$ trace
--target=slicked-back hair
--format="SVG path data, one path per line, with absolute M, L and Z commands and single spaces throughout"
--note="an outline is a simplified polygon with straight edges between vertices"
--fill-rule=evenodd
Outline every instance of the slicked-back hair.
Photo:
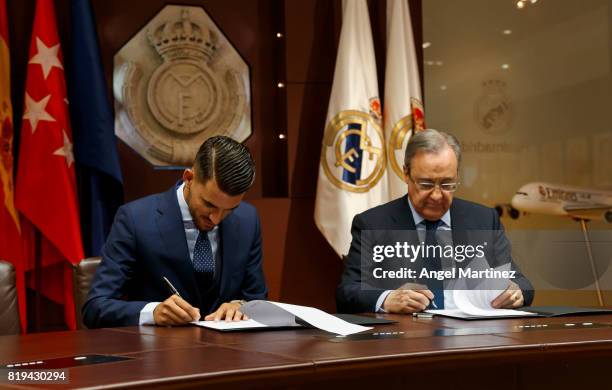
M 406 147 L 404 167 L 405 171 L 410 174 L 411 170 L 411 159 L 420 151 L 424 151 L 427 153 L 437 153 L 449 146 L 454 152 L 457 159 L 458 169 L 461 161 L 461 147 L 459 142 L 455 136 L 445 132 L 433 129 L 427 129 L 425 130 L 416 132 L 410 139 Z
M 226 136 L 215 136 L 206 140 L 199 149 L 196 155 L 194 163 L 197 177 L 202 183 L 206 183 L 210 179 L 214 178 L 220 190 L 226 194 L 232 196 L 236 196 L 245 193 L 253 184 L 255 177 L 255 164 L 250 153 L 246 147 L 240 143 Z

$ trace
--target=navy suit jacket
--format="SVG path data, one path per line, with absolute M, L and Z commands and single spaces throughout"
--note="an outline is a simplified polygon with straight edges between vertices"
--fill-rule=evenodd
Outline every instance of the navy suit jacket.
M 375 207 L 355 216 L 352 223 L 352 240 L 349 252 L 345 259 L 345 266 L 340 283 L 336 292 L 337 310 L 342 313 L 361 312 L 374 312 L 378 297 L 386 290 L 377 288 L 363 288 L 361 274 L 362 231 L 366 230 L 379 231 L 388 230 L 417 231 L 408 200 L 407 195 L 380 206 Z M 490 241 L 495 243 L 484 250 L 487 261 L 491 267 L 495 267 L 510 259 L 510 244 L 505 235 L 503 227 L 495 210 L 475 203 L 460 199 L 454 197 L 450 209 L 453 244 L 457 245 L 470 242 L 464 235 L 469 231 L 486 231 L 491 233 Z M 511 268 L 516 271 L 516 277 L 513 281 L 518 284 L 523 293 L 525 305 L 531 304 L 534 295 L 532 285 L 512 261 Z
M 176 186 L 165 192 L 149 196 L 127 204 L 119 208 L 102 253 L 102 260 L 93 279 L 90 291 L 82 310 L 84 324 L 90 328 L 138 325 L 141 310 L 148 302 L 162 302 L 171 295 L 161 276 L 167 277 L 173 284 L 184 299 L 195 307 L 200 307 L 200 300 L 192 263 L 190 258 L 181 214 L 176 193 Z M 262 254 L 259 218 L 254 207 L 243 202 L 219 224 L 221 265 L 220 284 L 213 311 L 222 303 L 237 299 L 267 299 L 267 290 L 262 268 Z

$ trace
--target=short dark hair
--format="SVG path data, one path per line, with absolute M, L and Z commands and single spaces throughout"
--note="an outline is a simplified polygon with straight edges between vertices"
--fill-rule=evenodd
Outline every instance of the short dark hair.
M 210 178 L 215 178 L 218 186 L 223 192 L 231 196 L 236 196 L 244 193 L 250 188 L 254 181 L 255 177 L 255 164 L 249 151 L 245 146 L 229 137 L 223 136 L 214 136 L 209 138 L 202 144 L 197 153 L 195 158 L 194 165 L 197 177 L 201 182 L 206 183 Z

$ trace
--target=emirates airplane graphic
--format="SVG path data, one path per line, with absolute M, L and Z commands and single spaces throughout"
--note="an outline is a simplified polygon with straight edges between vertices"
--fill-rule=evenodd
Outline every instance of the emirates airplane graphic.
M 599 275 L 594 258 L 588 231 L 587 222 L 591 220 L 603 220 L 612 224 L 612 192 L 589 188 L 584 188 L 540 182 L 534 182 L 523 185 L 514 195 L 510 205 L 499 205 L 495 207 L 501 216 L 506 209 L 511 218 L 517 219 L 521 213 L 526 214 L 530 213 L 569 217 L 580 223 L 580 227 L 584 236 L 584 241 L 596 290 L 599 305 L 603 307 L 605 303 L 601 287 L 599 283 Z
M 498 205 L 496 208 L 501 217 L 505 211 L 513 219 L 518 219 L 521 213 L 529 213 L 562 216 L 566 216 L 578 220 L 604 220 L 612 224 L 612 192 L 588 188 L 584 188 L 540 182 L 533 182 L 524 185 L 516 192 L 511 201 L 510 205 Z

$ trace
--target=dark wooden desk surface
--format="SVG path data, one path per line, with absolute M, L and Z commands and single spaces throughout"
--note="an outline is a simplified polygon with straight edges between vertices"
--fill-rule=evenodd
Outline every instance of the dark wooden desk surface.
M 464 321 L 438 317 L 428 320 L 404 316 L 386 315 L 391 319 L 398 320 L 398 324 L 379 326 L 370 332 L 399 333 L 382 339 L 338 339 L 324 332 L 310 329 L 237 333 L 222 333 L 198 327 L 132 327 L 0 337 L 0 363 L 5 364 L 13 362 L 96 353 L 129 357 L 133 360 L 70 368 L 70 383 L 63 387 L 157 387 L 198 388 L 204 385 L 227 388 L 306 388 L 329 386 L 364 388 L 384 385 L 392 389 L 419 386 L 478 389 L 585 388 L 592 386 L 599 388 L 612 388 L 612 328 L 574 328 L 552 329 L 554 324 L 577 323 L 597 323 L 612 324 L 612 315 L 476 321 Z M 520 331 L 519 326 L 544 324 L 551 327 Z M 451 335 L 456 332 L 467 333 L 463 335 Z

